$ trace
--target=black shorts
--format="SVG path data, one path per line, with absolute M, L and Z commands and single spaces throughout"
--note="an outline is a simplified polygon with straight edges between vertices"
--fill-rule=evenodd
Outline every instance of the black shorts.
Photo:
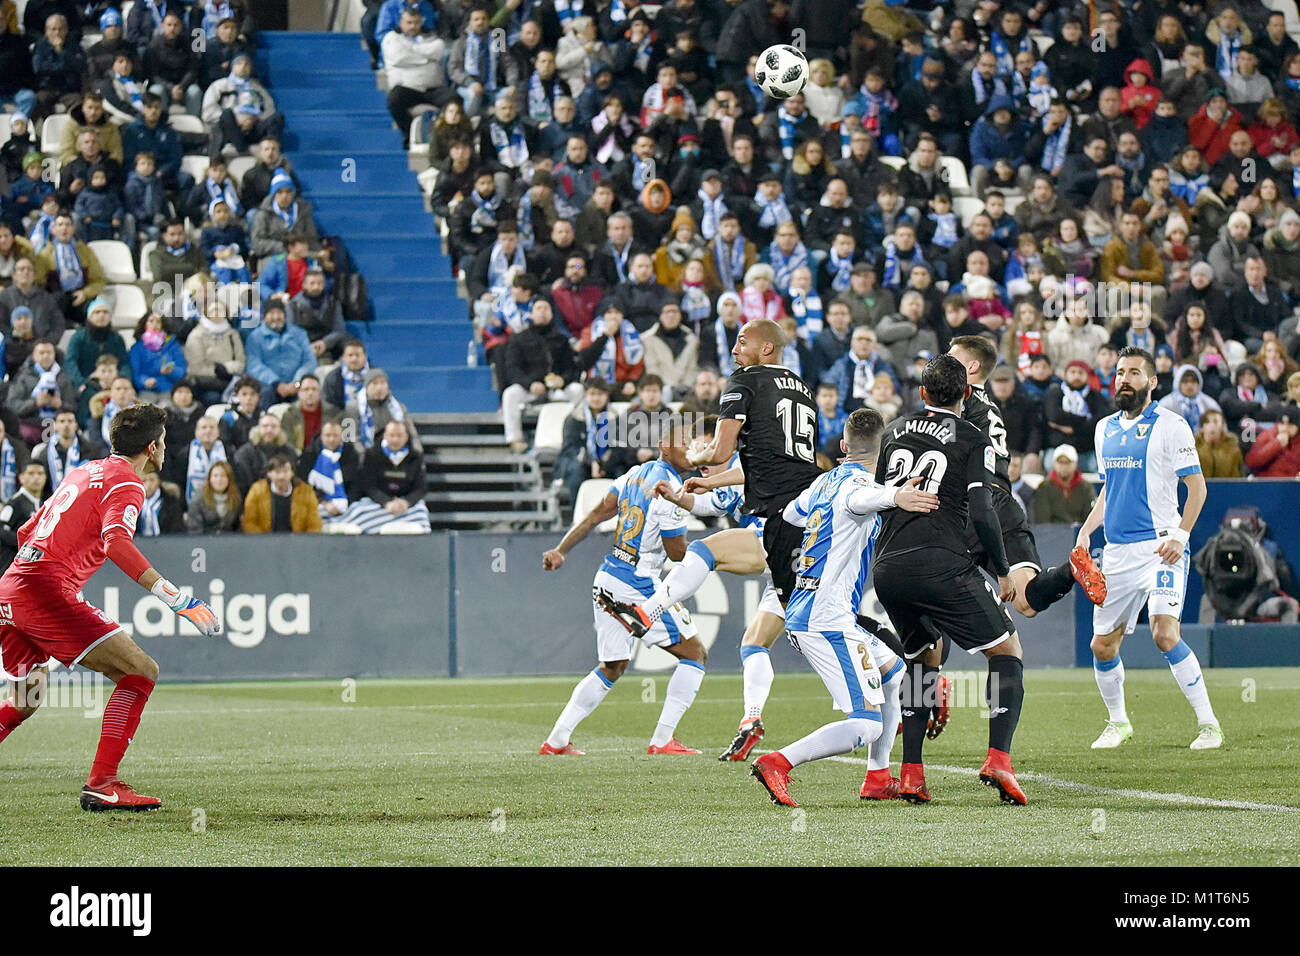
M 991 647 L 1004 640 L 1014 629 L 1011 619 L 990 584 L 970 559 L 941 548 L 925 548 L 889 556 L 876 562 L 873 571 L 875 590 L 899 636 L 906 656 L 912 660 L 942 637 L 971 653 Z
M 801 552 L 805 529 L 788 524 L 778 511 L 765 518 L 763 542 L 774 587 L 783 607 L 793 593 L 796 575 L 795 567 Z
M 997 486 L 990 486 L 990 493 L 1000 526 L 1007 560 L 1010 568 L 1031 567 L 1037 571 L 1042 571 L 1042 565 L 1034 537 L 1023 508 L 1016 499 Z M 980 543 L 972 528 L 969 533 L 972 557 L 977 563 L 991 574 L 995 574 Z

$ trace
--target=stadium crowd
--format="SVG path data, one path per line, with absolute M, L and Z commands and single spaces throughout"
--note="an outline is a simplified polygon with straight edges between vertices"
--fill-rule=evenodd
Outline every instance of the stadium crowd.
M 480 4 L 368 0 L 363 30 L 388 78 L 389 103 L 399 128 L 410 129 L 412 108 L 436 111 L 427 133 L 434 209 L 443 222 L 501 398 L 508 439 L 524 450 L 522 415 L 529 402 L 573 402 L 556 478 L 573 493 L 586 477 L 616 476 L 652 451 L 603 442 L 612 402 L 630 402 L 622 416 L 684 400 L 686 411 L 716 409 L 739 327 L 757 316 L 781 320 L 790 334 L 785 363 L 817 388 L 824 452 L 832 456 L 845 414 L 865 404 L 891 418 L 918 405 L 918 371 L 957 334 L 990 336 L 1004 359 L 989 385 L 1006 416 L 1017 469 L 1046 477 L 1040 517 L 1067 521 L 1085 513 L 1080 473 L 1096 470 L 1092 426 L 1107 413 L 1118 348 L 1139 344 L 1158 355 L 1161 400 L 1189 419 L 1209 477 L 1300 474 L 1300 369 L 1292 357 L 1300 344 L 1300 133 L 1300 52 L 1281 14 L 1258 1 L 1210 3 L 825 0 L 520 1 Z M 811 77 L 802 95 L 771 101 L 753 78 L 757 54 L 771 44 L 793 42 L 807 53 Z
M 107 453 L 110 421 L 136 399 L 160 403 L 169 410 L 167 467 L 148 487 L 140 533 L 429 531 L 421 445 L 383 370 L 369 366 L 363 344 L 348 335 L 335 280 L 342 272 L 279 145 L 285 122 L 253 70 L 255 23 L 245 0 L 142 0 L 136 3 L 29 0 L 21 14 L 13 0 L 0 0 L 0 97 L 5 109 L 0 147 L 0 326 L 4 379 L 0 394 L 0 554 L 12 555 L 15 531 L 72 467 Z M 122 276 L 125 270 L 152 291 L 147 303 Z M 186 154 L 201 160 L 186 170 Z

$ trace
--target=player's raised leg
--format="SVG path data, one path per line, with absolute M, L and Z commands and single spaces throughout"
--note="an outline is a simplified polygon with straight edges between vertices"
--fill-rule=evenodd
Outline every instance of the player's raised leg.
M 640 637 L 653 626 L 667 608 L 684 601 L 695 595 L 713 570 L 741 575 L 759 574 L 766 568 L 766 559 L 761 543 L 751 531 L 740 528 L 732 528 L 689 543 L 683 558 L 657 586 L 653 595 L 640 605 L 630 605 L 611 599 L 601 599 L 602 606 L 625 625 L 633 636 Z
M 678 663 L 669 681 L 665 696 L 665 701 L 654 734 L 647 750 L 648 754 L 698 754 L 702 751 L 683 746 L 674 736 L 678 724 L 695 699 L 705 674 L 707 651 L 695 635 L 676 643 L 667 645 L 663 648 L 678 658 Z M 667 624 L 672 615 L 671 610 L 663 620 Z
M 606 661 L 587 674 L 575 687 L 568 702 L 558 718 L 551 732 L 543 743 L 539 751 L 540 755 L 561 755 L 584 756 L 584 752 L 572 746 L 570 737 L 577 726 L 598 707 L 613 686 L 615 681 L 623 674 L 628 664 L 627 660 Z
M 158 677 L 158 664 L 120 629 L 91 649 L 81 661 L 84 666 L 100 673 L 116 684 L 103 712 L 100 739 L 92 766 L 80 798 L 82 809 L 94 811 L 117 810 L 142 811 L 155 809 L 161 806 L 161 799 L 138 793 L 131 787 L 118 779 L 119 765 L 137 732 L 144 710 Z
M 10 696 L 0 702 L 0 742 L 4 741 L 7 737 L 38 710 L 44 697 L 48 683 L 48 668 L 43 666 L 32 668 L 23 680 L 10 680 Z

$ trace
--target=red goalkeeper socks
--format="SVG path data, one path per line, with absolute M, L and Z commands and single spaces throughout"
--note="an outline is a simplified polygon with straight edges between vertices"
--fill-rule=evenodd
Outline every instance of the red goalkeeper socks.
M 139 675 L 127 675 L 118 682 L 105 708 L 102 723 L 101 737 L 88 781 L 89 785 L 97 785 L 116 778 L 119 764 L 138 727 L 144 707 L 155 685 L 154 681 Z
M 2 741 L 23 722 L 24 718 L 10 699 L 0 702 L 0 741 Z

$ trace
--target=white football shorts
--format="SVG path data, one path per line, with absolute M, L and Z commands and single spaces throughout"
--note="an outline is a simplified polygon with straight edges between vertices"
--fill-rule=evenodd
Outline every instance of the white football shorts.
M 607 613 L 593 600 L 592 604 L 597 643 L 597 657 L 602 663 L 631 659 L 637 641 L 614 617 Z M 660 619 L 639 641 L 649 646 L 669 646 L 696 636 L 697 631 L 688 611 L 679 603 L 664 611 Z M 635 604 L 641 603 L 653 595 L 656 584 L 652 579 L 637 576 L 638 585 L 634 585 L 601 569 L 595 576 L 592 587 L 605 590 L 619 601 Z
M 1142 606 L 1146 604 L 1149 616 L 1166 615 L 1179 619 L 1184 608 L 1190 554 L 1186 547 L 1178 563 L 1168 565 L 1155 553 L 1159 543 L 1155 539 L 1147 541 L 1105 545 L 1100 567 L 1106 577 L 1107 597 L 1103 605 L 1093 608 L 1093 632 L 1097 635 L 1110 634 L 1122 625 L 1126 636 L 1135 630 Z

